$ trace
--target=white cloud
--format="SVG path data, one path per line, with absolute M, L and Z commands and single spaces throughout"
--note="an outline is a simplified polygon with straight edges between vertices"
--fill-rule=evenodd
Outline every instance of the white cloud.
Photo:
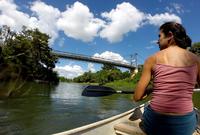
M 169 14 L 169 13 L 150 15 L 152 14 L 146 14 L 140 11 L 135 7 L 129 3 L 125 2 L 121 3 L 122 4 L 117 5 L 116 9 L 112 9 L 110 12 L 106 12 L 102 13 L 102 17 L 104 17 L 107 21 L 105 25 L 103 27 L 102 31 L 100 31 L 100 36 L 101 38 L 105 38 L 110 42 L 112 43 L 121 41 L 122 40 L 124 35 L 129 32 L 135 32 L 141 27 L 145 24 L 149 24 L 159 26 L 165 22 L 170 21 L 174 21 L 180 23 L 181 23 L 181 18 L 174 14 Z M 176 5 L 176 6 L 178 10 L 178 5 Z
M 53 6 L 45 4 L 46 3 L 39 1 L 33 2 L 33 5 L 31 7 L 31 9 L 33 12 L 38 18 L 38 20 L 33 23 L 37 25 L 35 26 L 38 27 L 41 31 L 42 32 L 49 34 L 51 38 L 50 43 L 52 44 L 54 41 L 58 36 L 58 31 L 56 25 L 57 20 L 60 16 L 61 13 L 60 12 L 58 9 L 53 7 Z
M 117 8 L 110 11 L 109 13 L 107 12 L 102 13 L 102 17 L 104 17 L 108 21 L 104 28 L 100 33 L 100 37 L 105 38 L 110 42 L 117 42 L 122 40 L 124 34 L 125 34 L 131 31 L 136 31 L 140 26 L 141 28 L 141 24 L 144 18 L 144 13 L 141 12 L 132 5 L 130 3 L 124 2 L 121 4 L 117 5 Z
M 151 43 L 149 44 L 157 44 L 158 40 L 153 40 L 149 42 Z
M 180 14 L 180 13 L 184 13 L 185 12 L 183 8 L 183 5 L 176 3 L 172 3 L 172 6 L 175 8 L 176 12 Z
M 129 63 L 129 62 L 124 59 L 120 54 L 115 53 L 108 51 L 106 51 L 102 53 L 101 54 L 97 53 L 93 55 L 93 58 L 99 58 L 103 59 L 110 60 L 118 62 Z
M 7 25 L 11 27 L 13 29 L 17 31 L 21 30 L 22 26 L 24 25 L 28 26 L 30 22 L 29 23 L 30 19 L 29 15 L 20 11 L 18 11 L 19 7 L 11 0 L 0 0 L 0 25 Z
M 151 42 L 150 40 L 150 45 L 145 48 L 149 50 L 150 49 L 156 48 L 155 47 L 157 46 L 157 42 L 159 41 L 156 40 L 152 40 Z
M 1 26 L 6 25 L 7 25 L 13 28 L 15 27 L 15 22 L 11 17 L 4 15 L 0 15 L 0 24 Z
M 88 63 L 88 70 L 94 73 L 96 71 L 94 67 L 94 64 L 92 63 Z
M 103 24 L 103 21 L 94 17 L 94 15 L 90 12 L 88 7 L 79 2 L 75 2 L 71 7 L 67 6 L 67 8 L 65 12 L 62 12 L 62 17 L 58 19 L 57 25 L 59 29 L 64 31 L 67 36 L 87 42 L 92 41 L 95 36 L 97 36 L 97 33 Z
M 177 16 L 174 14 L 165 13 L 163 14 L 157 14 L 153 16 L 149 14 L 146 18 L 147 18 L 148 23 L 154 25 L 159 26 L 165 22 L 170 21 L 174 21 L 178 23 L 181 23 L 181 18 Z
M 98 36 L 107 40 L 112 43 L 121 41 L 123 38 L 123 36 L 129 32 L 135 32 L 144 25 L 160 25 L 167 21 L 175 21 L 181 23 L 181 19 L 177 15 L 168 13 L 159 14 L 153 15 L 144 13 L 140 11 L 135 7 L 129 3 L 125 2 L 118 4 L 116 8 L 111 10 L 110 12 L 103 12 L 101 15 L 104 20 L 94 17 L 94 15 L 87 6 L 79 2 L 75 2 L 74 4 L 70 6 L 68 5 L 65 11 L 63 12 L 56 8 L 41 1 L 36 1 L 32 3 L 29 7 L 33 14 L 28 14 L 21 11 L 19 7 L 15 4 L 13 0 L 0 0 L 0 26 L 4 25 L 8 25 L 13 29 L 17 31 L 21 30 L 22 26 L 24 25 L 30 28 L 38 28 L 42 32 L 46 33 L 51 37 L 50 41 L 51 45 L 58 37 L 59 31 L 63 31 L 69 37 L 87 42 L 91 41 Z M 181 12 L 181 8 L 180 5 L 174 4 L 173 5 L 176 10 Z
M 63 66 L 56 66 L 54 70 L 55 71 L 57 71 L 60 77 L 61 76 L 62 76 L 66 78 L 71 79 L 78 76 L 82 75 L 84 72 L 81 66 L 77 65 L 64 65 L 66 66 L 61 67 Z
M 168 6 L 164 8 L 166 9 L 165 10 L 170 13 L 171 13 L 175 10 L 173 9 Z
M 47 5 L 44 3 L 40 1 L 33 2 L 30 8 L 33 12 L 34 14 L 31 16 L 19 10 L 19 7 L 11 0 L 1 0 L 0 3 L 0 25 L 6 25 L 10 27 L 14 30 L 19 31 L 22 29 L 22 26 L 26 26 L 30 28 L 37 28 L 42 32 L 46 33 L 46 34 L 50 35 L 51 39 L 50 42 L 53 43 L 53 42 L 58 36 L 57 28 L 56 27 L 55 22 L 56 24 L 56 19 L 59 17 L 60 13 L 58 9 L 54 8 L 51 6 Z M 35 14 L 36 16 L 36 17 L 34 16 Z
M 168 12 L 172 13 L 173 12 L 178 12 L 176 13 L 180 14 L 185 12 L 183 8 L 183 5 L 178 3 L 170 3 L 170 6 L 168 6 L 165 8 Z
M 149 49 L 147 50 L 155 48 L 157 46 L 153 45 L 149 45 L 151 46 L 147 46 L 146 49 Z

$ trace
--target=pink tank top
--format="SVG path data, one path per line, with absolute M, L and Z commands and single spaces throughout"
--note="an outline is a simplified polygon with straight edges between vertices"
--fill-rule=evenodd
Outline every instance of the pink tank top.
M 168 65 L 160 64 L 156 64 L 153 69 L 154 83 L 154 88 L 152 94 L 152 99 L 150 103 L 151 108 L 156 111 L 158 112 L 169 113 L 177 113 L 182 114 L 190 112 L 193 110 L 192 95 L 194 87 L 196 82 L 197 76 L 197 65 L 190 66 L 184 67 L 176 67 Z

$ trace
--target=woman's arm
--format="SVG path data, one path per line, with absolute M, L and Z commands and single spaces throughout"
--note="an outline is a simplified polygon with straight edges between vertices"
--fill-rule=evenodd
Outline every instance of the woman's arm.
M 142 74 L 140 79 L 136 87 L 133 97 L 134 100 L 137 101 L 141 100 L 145 93 L 146 88 L 148 85 L 151 79 L 151 74 L 152 68 L 154 64 L 154 57 L 152 56 L 148 58 L 145 62 L 143 68 Z
M 200 87 L 200 60 L 199 56 L 197 60 L 198 62 L 198 71 L 197 82 Z

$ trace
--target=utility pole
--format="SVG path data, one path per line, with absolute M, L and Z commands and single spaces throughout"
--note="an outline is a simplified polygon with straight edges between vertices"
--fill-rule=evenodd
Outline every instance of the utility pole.
M 137 67 L 137 55 L 139 54 L 135 53 L 134 54 L 133 56 L 132 54 L 130 55 L 131 59 L 130 62 L 131 60 L 131 65 L 135 64 L 136 69 Z
M 139 54 L 135 53 L 133 54 L 135 55 L 130 55 L 131 59 L 131 64 L 132 66 L 134 62 L 135 66 L 135 69 L 131 71 L 131 78 L 133 78 L 138 72 L 137 58 L 137 55 Z
M 135 53 L 134 56 L 135 61 L 135 65 L 136 69 L 138 68 L 137 61 L 137 55 L 139 54 Z
M 131 53 L 130 58 L 131 65 L 133 65 L 133 55 Z

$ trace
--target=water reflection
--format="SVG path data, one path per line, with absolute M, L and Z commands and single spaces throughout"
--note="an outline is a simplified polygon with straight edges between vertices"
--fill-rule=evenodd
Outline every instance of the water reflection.
M 32 85 L 32 90 L 25 97 L 5 99 L 0 101 L 0 134 L 8 135 L 12 134 L 33 135 L 50 134 L 60 132 L 67 130 L 106 118 L 132 108 L 131 95 L 126 95 L 114 94 L 110 96 L 100 97 L 85 97 L 81 96 L 82 90 L 82 85 L 77 84 L 65 83 L 61 83 L 56 87 L 54 88 L 41 85 L 36 87 Z
M 67 99 L 67 100 L 72 99 L 81 99 L 82 86 L 80 85 L 75 84 L 71 83 L 66 85 L 66 83 L 60 83 L 51 94 L 51 98 Z

